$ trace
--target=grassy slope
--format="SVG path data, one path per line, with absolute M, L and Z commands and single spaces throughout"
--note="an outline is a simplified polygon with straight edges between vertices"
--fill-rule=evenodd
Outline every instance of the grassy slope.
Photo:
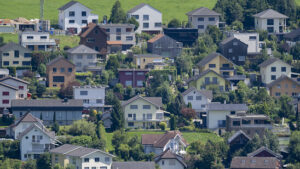
M 194 9 L 202 6 L 210 8 L 213 8 L 217 0 L 120 0 L 123 8 L 126 11 L 143 2 L 149 4 L 163 13 L 163 20 L 165 24 L 172 19 L 177 18 L 181 20 L 187 20 L 187 16 L 184 14 Z M 0 3 L 1 18 L 8 18 L 13 19 L 17 17 L 35 18 L 39 18 L 39 0 L 8 0 L 10 1 L 1 0 Z M 110 11 L 115 0 L 78 0 L 88 7 L 92 9 L 94 13 L 99 15 L 100 21 L 103 15 L 110 15 Z M 68 2 L 70 0 L 45 0 L 44 14 L 45 18 L 57 23 L 58 13 L 57 7 L 58 8 Z
M 299 4 L 300 6 L 300 0 L 295 0 L 298 6 Z

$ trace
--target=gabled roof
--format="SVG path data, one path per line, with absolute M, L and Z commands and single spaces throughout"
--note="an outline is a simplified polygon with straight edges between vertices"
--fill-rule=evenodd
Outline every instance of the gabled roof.
M 84 5 L 79 2 L 72 0 L 70 1 L 66 4 L 62 6 L 59 8 L 57 9 L 60 10 L 65 10 L 74 5 L 78 3 L 86 7 L 85 5 Z M 87 7 L 89 10 L 90 8 Z
M 236 138 L 241 135 L 243 135 L 249 140 L 251 140 L 251 138 L 245 133 L 241 130 L 238 131 L 234 133 L 236 134 L 234 134 L 229 138 L 228 139 L 228 143 L 230 143 Z
M 65 144 L 61 145 L 61 146 L 50 150 L 51 153 L 64 154 L 66 154 L 70 152 L 71 151 L 73 151 L 81 147 L 82 146 L 68 144 Z
M 265 158 L 257 157 L 234 157 L 231 162 L 230 168 L 233 169 L 270 169 L 277 169 L 280 165 L 280 163 L 278 159 L 273 157 L 263 157 Z
M 268 18 L 272 19 L 270 18 L 288 18 L 288 16 L 282 14 L 272 9 L 268 9 L 266 10 L 261 12 L 254 15 L 253 16 L 255 17 L 268 19 Z
M 13 42 L 10 42 L 4 45 L 5 46 L 0 47 L 0 51 L 4 52 L 7 51 L 11 50 L 16 49 L 16 48 L 21 49 L 28 53 L 32 53 L 32 51 L 26 48 L 21 45 L 17 44 Z
M 245 104 L 226 104 L 214 103 L 210 103 L 209 105 L 208 103 L 208 108 L 206 108 L 210 111 L 247 111 L 248 109 L 247 105 Z
M 209 54 L 209 55 L 204 58 L 198 63 L 196 64 L 199 66 L 203 66 L 210 62 L 212 60 L 219 56 L 222 57 L 229 62 L 235 66 L 235 64 L 224 56 L 222 54 L 214 52 L 214 53 Z
M 149 40 L 148 39 L 148 43 L 152 43 L 156 41 L 165 36 L 167 36 L 161 33 L 159 34 L 158 34 Z
M 296 29 L 288 33 L 284 34 L 285 39 L 286 38 L 288 38 L 292 39 L 297 37 L 300 36 L 300 28 L 299 28 L 297 29 Z
M 163 106 L 162 102 L 162 98 L 160 97 L 145 97 L 138 95 L 126 101 L 123 101 L 122 104 L 123 107 L 131 103 L 136 100 L 141 99 L 142 99 L 158 107 L 162 107 Z
M 89 23 L 87 26 L 82 28 L 82 31 L 77 35 L 83 38 L 87 37 L 89 33 L 93 30 L 98 26 L 101 31 L 106 35 L 107 35 L 106 31 L 98 25 L 94 23 Z
M 299 82 L 294 79 L 291 78 L 285 75 L 282 75 L 277 79 L 268 84 L 267 85 L 268 88 L 270 88 L 284 80 L 289 80 L 295 83 L 299 86 L 300 85 Z
M 247 44 L 243 42 L 239 39 L 233 36 L 229 37 L 225 39 L 220 43 L 223 45 L 224 45 L 234 40 L 236 40 L 243 44 L 249 46 Z
M 5 83 L 3 81 L 10 79 L 13 80 L 26 84 L 30 84 L 30 83 L 26 81 L 19 78 L 14 77 L 10 76 L 7 76 L 5 77 L 1 79 L 0 78 L 0 82 L 1 82 Z
M 18 88 L 12 86 L 4 83 L 0 82 L 0 86 L 3 86 L 14 90 L 18 90 Z
M 62 56 L 60 56 L 52 60 L 45 65 L 49 66 L 52 65 L 61 60 L 64 60 L 72 65 L 76 66 L 73 64 L 73 63 L 66 59 Z
M 145 145 L 153 145 L 153 146 L 158 148 L 162 148 L 172 139 L 174 139 L 178 134 L 181 137 L 182 141 L 186 146 L 187 144 L 187 143 L 183 137 L 180 131 L 168 131 L 164 134 L 143 134 L 142 137 L 142 144 Z
M 48 136 L 52 139 L 55 139 L 55 132 L 51 131 L 53 132 L 47 130 L 46 128 L 42 128 L 36 124 L 34 122 L 33 124 L 21 133 L 20 134 L 17 139 L 20 139 L 18 140 L 22 139 L 23 135 L 24 136 L 32 130 L 32 129 L 37 128 Z
M 43 126 L 42 120 L 39 119 L 35 117 L 29 112 L 26 113 L 26 114 L 19 119 L 16 123 L 11 125 L 13 127 L 17 126 L 20 124 L 18 123 L 25 122 L 29 122 L 33 123 L 37 122 L 41 125 Z
M 114 169 L 155 169 L 155 163 L 153 162 L 140 162 L 132 161 L 128 161 L 126 162 L 113 162 L 111 168 Z
M 268 66 L 273 63 L 277 61 L 279 61 L 288 65 L 290 65 L 281 60 L 277 58 L 273 57 L 274 58 L 270 58 L 257 66 L 261 67 L 265 67 Z
M 249 157 L 257 157 L 255 156 L 260 157 L 256 155 L 258 155 L 258 154 L 264 151 L 265 151 L 270 154 L 274 157 L 276 157 L 278 159 L 282 159 L 283 156 L 279 154 L 276 153 L 268 148 L 264 146 L 261 147 L 253 152 L 252 152 L 246 155 Z
M 174 159 L 178 160 L 178 162 L 182 164 L 186 169 L 187 165 L 183 160 L 183 157 L 170 151 L 169 147 L 167 150 L 166 148 L 166 150 L 155 157 L 154 158 L 156 163 L 157 163 L 162 159 Z
M 90 54 L 99 54 L 99 52 L 95 51 L 96 50 L 90 48 L 86 46 L 81 44 L 82 45 L 79 45 L 75 47 L 68 50 L 67 52 L 73 54 L 79 54 L 77 53 L 81 54 L 79 53 Z
M 218 16 L 222 15 L 214 11 L 204 7 L 200 7 L 200 8 L 193 10 L 185 14 L 188 15 L 193 15 L 208 16 Z
M 200 93 L 209 99 L 212 99 L 213 97 L 212 91 L 208 90 L 198 90 L 194 87 L 191 87 L 189 88 L 182 93 L 181 94 L 182 96 L 186 96 L 188 94 L 193 91 L 199 92 Z
M 133 13 L 142 8 L 145 6 L 148 6 L 157 11 L 160 13 L 162 13 L 148 4 L 142 3 L 138 5 L 128 11 L 127 13 Z
M 197 80 L 209 73 L 212 72 L 222 78 L 226 81 L 228 80 L 226 79 L 221 75 L 217 73 L 213 70 L 209 69 L 206 70 L 202 72 L 198 75 L 192 77 L 187 80 L 186 79 L 186 83 L 190 83 L 192 81 Z

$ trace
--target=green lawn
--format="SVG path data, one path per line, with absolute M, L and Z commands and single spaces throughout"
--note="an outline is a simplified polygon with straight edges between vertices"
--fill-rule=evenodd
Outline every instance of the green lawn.
M 147 3 L 159 10 L 163 13 L 163 20 L 165 24 L 172 19 L 177 18 L 181 20 L 187 20 L 185 13 L 202 6 L 210 8 L 213 8 L 217 0 L 120 0 L 123 8 L 126 11 L 141 3 Z M 0 3 L 1 18 L 7 18 L 14 19 L 18 17 L 33 18 L 39 18 L 40 7 L 39 0 L 8 0 L 10 1 L 1 0 Z M 93 13 L 98 14 L 101 21 L 104 15 L 110 15 L 110 11 L 115 0 L 77 0 L 93 10 Z M 70 0 L 45 0 L 44 11 L 44 15 L 45 19 L 50 19 L 52 22 L 57 23 L 58 17 L 58 8 L 68 2 Z
M 299 4 L 300 6 L 300 0 L 295 0 L 298 6 Z
M 4 38 L 4 42 L 7 43 L 11 41 L 17 43 L 18 43 L 18 34 L 6 33 L 0 33 L 0 37 L 3 37 Z

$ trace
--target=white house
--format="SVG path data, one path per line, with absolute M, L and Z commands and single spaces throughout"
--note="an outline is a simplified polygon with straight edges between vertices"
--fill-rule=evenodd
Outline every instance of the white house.
M 213 25 L 219 27 L 219 17 L 222 15 L 214 11 L 204 7 L 202 7 L 197 9 L 196 9 L 187 13 L 188 19 L 189 24 L 193 27 L 192 28 L 198 29 L 199 34 L 200 33 L 204 33 L 208 25 Z
M 168 149 L 166 150 L 160 154 L 154 157 L 154 160 L 157 165 L 159 165 L 160 169 L 183 169 L 187 168 L 187 164 L 184 162 L 183 157 L 183 156 L 177 154 L 172 152 L 170 149 Z
M 0 82 L 0 109 L 8 108 L 11 107 L 11 102 L 12 100 L 17 99 L 18 93 L 18 88 L 12 86 L 4 83 Z
M 270 58 L 259 65 L 262 83 L 267 84 L 268 84 L 272 82 L 283 75 L 290 77 L 291 77 L 291 70 L 292 66 L 288 64 L 277 58 Z
M 112 161 L 113 163 L 112 158 L 116 156 L 114 156 L 108 153 L 101 150 L 97 149 L 88 148 L 80 146 L 67 144 L 65 144 L 61 146 L 50 150 L 50 152 L 52 156 L 52 165 L 55 166 L 56 164 L 60 164 L 61 166 L 65 167 L 69 164 L 74 165 L 76 169 L 111 169 Z
M 5 77 L 1 79 L 0 80 L 1 83 L 5 83 L 6 84 L 14 87 L 18 89 L 18 94 L 16 98 L 19 99 L 25 99 L 27 98 L 28 90 L 29 90 L 28 88 L 29 82 L 26 81 L 15 77 L 10 76 L 6 76 L 8 77 Z
M 193 87 L 191 87 L 182 93 L 183 99 L 186 105 L 191 104 L 193 109 L 197 112 L 206 112 L 207 106 L 211 101 L 213 97 L 212 92 L 213 91 L 205 90 L 200 90 L 200 91 Z
M 266 43 L 259 40 L 259 34 L 254 32 L 252 33 L 233 33 L 232 36 L 238 39 L 244 43 L 248 45 L 247 52 L 248 56 L 249 55 L 259 54 L 260 53 L 262 49 L 262 45 Z
M 74 99 L 78 99 L 83 100 L 83 106 L 86 108 L 99 108 L 104 107 L 105 103 L 105 87 L 103 86 L 73 86 L 73 93 Z
M 59 25 L 61 28 L 62 29 L 71 32 L 69 33 L 78 34 L 80 31 L 81 33 L 81 28 L 87 25 L 89 22 L 98 23 L 98 15 L 92 14 L 91 12 L 92 10 L 91 9 L 76 1 L 74 1 L 72 0 L 58 9 L 59 11 Z
M 67 53 L 70 61 L 75 64 L 76 70 L 78 72 L 83 72 L 87 71 L 88 68 L 97 66 L 97 54 L 101 54 L 100 53 L 84 45 L 80 45 L 68 50 Z
M 264 30 L 269 32 L 270 33 L 282 33 L 286 32 L 286 19 L 288 19 L 288 17 L 272 9 L 268 9 L 252 16 L 255 18 L 255 28 L 258 30 Z
M 162 13 L 156 9 L 147 4 L 143 3 L 141 3 L 128 11 L 127 13 L 127 17 L 129 18 L 134 17 L 139 23 L 139 28 L 135 31 L 138 33 L 144 32 L 151 33 L 160 33 L 162 30 Z
M 226 116 L 228 115 L 232 115 L 240 113 L 245 113 L 248 109 L 247 105 L 245 104 L 227 104 L 213 103 L 209 103 L 207 109 L 207 127 L 208 129 L 212 129 L 225 128 L 226 126 Z
M 42 32 L 24 31 L 26 32 L 21 32 L 19 35 L 19 44 L 33 51 L 52 51 L 56 50 L 57 46 L 55 39 L 51 39 L 50 36 L 51 35 L 47 32 Z

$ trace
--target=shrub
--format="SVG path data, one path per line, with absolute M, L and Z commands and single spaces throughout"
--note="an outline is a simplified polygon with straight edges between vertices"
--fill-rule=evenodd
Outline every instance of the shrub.
M 166 129 L 167 125 L 165 122 L 160 122 L 159 125 L 160 129 L 163 131 Z

